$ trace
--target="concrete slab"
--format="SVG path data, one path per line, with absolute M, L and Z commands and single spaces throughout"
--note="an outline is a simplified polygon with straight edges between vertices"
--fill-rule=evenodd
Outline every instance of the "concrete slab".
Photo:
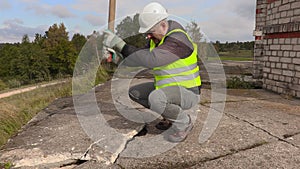
M 286 135 L 287 138 L 284 140 L 298 147 L 300 147 L 300 134 L 295 134 L 297 135 Z
M 202 89 L 201 92 L 201 104 L 207 104 L 212 102 L 216 103 L 217 102 L 225 102 L 223 101 L 230 102 L 250 101 L 255 100 L 283 100 L 285 99 L 281 96 L 265 90 L 261 89 L 250 89 L 252 90 L 246 89 L 217 89 L 213 90 L 207 89 Z M 225 99 L 218 97 L 212 98 L 213 91 L 214 92 L 218 94 L 224 94 L 224 91 L 226 95 Z
M 27 167 L 41 166 L 48 167 L 53 165 L 58 166 L 62 165 L 64 163 L 69 163 L 75 159 L 80 159 L 83 154 L 92 142 L 85 134 L 81 129 L 75 114 L 68 111 L 66 115 L 61 112 L 61 114 L 54 114 L 46 116 L 44 119 L 34 120 L 26 126 L 24 128 L 18 135 L 12 138 L 4 148 L 4 150 L 1 150 L 0 161 L 4 161 L 13 163 L 17 167 Z M 45 112 L 41 112 L 40 114 L 45 114 Z
M 88 161 L 82 164 L 79 164 L 72 167 L 72 169 L 103 169 L 101 168 L 106 169 L 122 169 L 121 167 L 115 164 L 113 164 L 109 166 L 108 166 L 104 164 L 102 164 L 96 161 Z
M 237 119 L 224 116 L 223 117 L 217 129 L 213 135 L 209 140 L 202 144 L 199 143 L 199 135 L 208 113 L 209 109 L 205 107 L 201 107 L 201 110 L 191 134 L 189 136 L 185 141 L 174 146 L 167 151 L 161 153 L 153 157 L 139 158 L 147 152 L 153 153 L 161 151 L 164 147 L 169 146 L 166 142 L 151 142 L 153 146 L 144 147 L 151 137 L 156 137 L 157 132 L 153 130 L 153 126 L 148 127 L 148 134 L 145 136 L 137 137 L 132 141 L 128 143 L 127 148 L 120 156 L 117 161 L 117 164 L 125 168 L 140 168 L 138 167 L 147 168 L 187 168 L 202 162 L 205 161 L 221 157 L 234 152 L 244 151 L 245 149 L 249 149 L 263 145 L 276 140 L 271 136 L 263 131 L 259 130 L 255 127 Z M 136 152 L 136 158 L 132 158 L 126 157 L 126 151 Z
M 132 81 L 112 81 L 99 86 L 87 94 L 70 98 L 64 98 L 58 99 L 42 111 L 0 150 L 0 163 L 11 162 L 15 167 L 26 168 L 110 168 L 114 169 L 123 168 L 224 168 L 263 168 L 299 168 L 299 156 L 300 128 L 299 124 L 300 100 L 291 99 L 287 100 L 276 94 L 262 90 L 227 90 L 226 100 L 219 99 L 224 95 L 216 91 L 216 100 L 211 100 L 212 92 L 206 89 L 202 90 L 202 97 L 200 111 L 193 110 L 193 117 L 196 121 L 193 130 L 185 141 L 178 144 L 166 142 L 161 131 L 156 129 L 155 125 L 159 119 L 152 121 L 155 116 L 152 112 L 136 104 L 128 99 L 128 88 L 127 83 L 131 85 L 146 82 L 142 79 L 136 79 Z M 205 136 L 209 136 L 208 131 L 214 131 L 207 141 Z M 224 115 L 220 111 L 225 103 Z M 111 90 L 112 84 L 118 87 Z M 211 105 L 216 109 L 210 109 Z
M 231 169 L 246 168 L 250 169 L 265 168 L 277 168 L 294 169 L 299 168 L 300 164 L 300 153 L 299 149 L 294 147 L 289 144 L 282 142 L 272 142 L 274 143 L 267 144 L 251 149 L 243 151 L 230 155 L 229 155 L 203 163 L 200 163 L 190 168 L 192 169 L 205 168 L 209 169 L 214 168 Z
M 294 104 L 285 100 L 280 101 L 275 99 L 273 100 L 259 100 L 239 102 L 231 102 L 226 103 L 225 113 L 240 120 L 247 122 L 252 125 L 260 129 L 270 133 L 270 134 L 284 140 L 288 136 L 292 136 L 300 132 L 300 104 Z
M 142 129 L 144 124 L 135 123 L 126 119 L 117 112 L 112 102 L 109 98 L 110 85 L 108 83 L 99 87 L 97 97 L 93 99 L 93 92 L 88 93 L 74 98 L 75 102 L 79 100 L 81 102 L 74 107 L 72 98 L 67 98 L 59 99 L 49 106 L 22 129 L 19 134 L 11 139 L 5 147 L 1 150 L 0 161 L 12 163 L 15 167 L 42 168 L 52 168 L 64 166 L 70 166 L 86 160 L 94 160 L 101 164 L 108 166 L 112 164 L 126 145 L 126 143 Z M 105 121 L 99 121 L 99 117 L 105 119 Z M 108 127 L 112 132 L 103 129 Z M 97 110 L 102 109 L 101 113 Z M 76 114 L 75 109 L 78 111 Z M 95 123 L 100 122 L 100 124 Z

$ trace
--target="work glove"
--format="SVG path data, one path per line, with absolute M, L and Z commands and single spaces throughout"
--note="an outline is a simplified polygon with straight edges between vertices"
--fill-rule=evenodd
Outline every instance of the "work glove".
M 104 36 L 103 45 L 109 48 L 114 48 L 116 51 L 121 52 L 126 43 L 119 37 L 115 34 L 109 30 L 106 30 L 102 33 L 104 33 Z
M 106 62 L 110 63 L 111 62 L 116 63 L 114 64 L 119 64 L 123 59 L 123 57 L 121 53 L 117 52 L 114 50 L 110 48 L 104 46 L 103 49 L 103 56 L 105 60 L 106 58 Z

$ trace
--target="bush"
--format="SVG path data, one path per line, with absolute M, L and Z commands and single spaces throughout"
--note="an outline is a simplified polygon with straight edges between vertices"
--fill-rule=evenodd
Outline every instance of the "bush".
M 234 77 L 231 79 L 227 81 L 227 88 L 234 89 L 251 89 L 255 88 L 252 83 L 248 82 L 244 80 L 244 76 L 240 77 L 234 76 L 236 77 Z
M 8 88 L 6 84 L 0 79 L 0 90 L 4 90 Z
M 21 86 L 21 82 L 20 81 L 16 79 L 11 79 L 13 80 L 9 80 L 8 83 L 9 88 L 16 88 Z
M 95 85 L 97 85 L 106 81 L 109 79 L 109 74 L 108 69 L 102 66 L 99 66 L 99 68 L 96 74 Z
M 76 95 L 85 93 L 89 91 L 94 87 L 101 83 L 105 82 L 110 79 L 110 76 L 108 70 L 101 66 L 99 66 L 96 71 L 97 71 L 96 73 L 92 70 L 88 70 L 85 74 L 81 75 L 78 75 L 72 78 L 72 82 L 73 94 Z
M 0 168 L 3 169 L 1 168 L 5 169 L 8 169 L 12 168 L 12 164 L 9 162 L 5 163 L 2 163 L 4 164 L 0 163 Z

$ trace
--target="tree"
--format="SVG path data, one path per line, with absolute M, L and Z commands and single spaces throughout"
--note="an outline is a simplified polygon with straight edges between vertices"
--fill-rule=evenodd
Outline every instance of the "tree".
M 38 44 L 39 46 L 43 46 L 42 45 L 45 39 L 45 36 L 43 36 L 40 34 L 36 33 L 35 35 L 35 39 L 34 39 L 33 43 Z
M 78 33 L 74 34 L 71 41 L 75 49 L 76 49 L 77 55 L 79 54 L 82 48 L 86 42 L 87 40 L 85 36 Z
M 18 45 L 14 45 L 14 52 L 13 57 L 10 58 L 9 63 L 10 63 L 8 69 L 10 72 L 10 76 L 8 76 L 8 80 L 15 80 L 19 82 L 21 83 L 19 84 L 30 84 L 36 82 L 40 82 L 45 80 L 49 80 L 50 76 L 48 68 L 48 60 L 44 52 L 39 45 L 34 43 L 30 43 L 29 40 L 28 36 L 25 35 L 22 39 L 22 43 Z
M 28 34 L 25 34 L 22 38 L 22 43 L 8 44 L 0 44 L 0 76 L 1 80 L 11 87 L 16 86 L 23 84 L 27 84 L 44 81 L 53 78 L 66 75 L 73 74 L 73 70 L 78 53 L 76 51 L 76 47 L 79 51 L 80 46 L 83 46 L 85 40 L 86 40 L 84 36 L 78 34 L 73 37 L 73 41 L 72 44 L 69 40 L 68 33 L 63 23 L 59 24 L 53 24 L 44 35 L 39 34 L 35 34 L 34 42 L 30 42 Z
M 216 41 L 214 45 L 215 48 L 217 52 L 220 52 L 222 50 L 221 46 L 220 41 Z
M 144 35 L 139 33 L 139 28 L 140 28 L 138 19 L 139 15 L 140 14 L 137 14 L 132 18 L 128 16 L 120 22 L 121 23 L 117 25 L 116 30 L 116 34 L 120 36 L 122 38 L 128 43 L 137 47 L 144 47 L 146 44 L 146 40 Z
M 17 74 L 11 69 L 15 67 L 12 61 L 16 58 L 14 57 L 17 56 L 20 54 L 19 49 L 17 46 L 17 45 L 10 44 L 6 44 L 1 48 L 0 53 L 0 77 L 1 77 L 3 81 L 7 81 L 12 78 Z
M 200 28 L 196 22 L 192 21 L 191 23 L 186 26 L 186 30 L 188 34 L 189 34 L 192 39 L 194 43 L 199 44 L 200 44 L 201 41 L 203 37 L 203 35 L 200 30 Z
M 213 52 L 211 48 L 211 44 L 206 42 L 205 38 L 203 41 L 203 34 L 201 32 L 200 28 L 196 22 L 193 21 L 187 25 L 185 29 L 191 38 L 194 43 L 197 44 L 198 48 L 198 57 L 200 58 L 199 61 L 206 60 L 208 59 L 209 55 L 211 55 Z
M 30 43 L 30 40 L 28 34 L 25 34 L 22 39 L 22 44 L 26 43 Z
M 76 50 L 72 44 L 69 40 L 68 33 L 64 24 L 62 22 L 59 26 L 56 24 L 52 25 L 46 33 L 46 37 L 43 43 L 43 48 L 48 56 L 49 57 L 50 65 L 49 69 L 52 76 L 70 75 L 72 74 L 76 59 Z

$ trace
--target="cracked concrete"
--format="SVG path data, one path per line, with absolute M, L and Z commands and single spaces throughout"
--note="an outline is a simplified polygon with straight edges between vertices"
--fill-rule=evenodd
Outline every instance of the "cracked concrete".
M 185 141 L 176 145 L 166 142 L 162 136 L 162 131 L 157 130 L 154 126 L 159 120 L 152 121 L 148 120 L 158 116 L 152 112 L 130 101 L 122 88 L 116 90 L 118 99 L 114 102 L 112 98 L 110 89 L 111 81 L 94 89 L 97 104 L 106 123 L 100 124 L 91 120 L 98 119 L 99 112 L 94 109 L 92 96 L 93 91 L 82 96 L 77 96 L 73 99 L 84 99 L 77 109 L 79 113 L 75 114 L 74 102 L 72 98 L 59 98 L 42 111 L 32 120 L 0 150 L 0 163 L 11 163 L 16 168 L 78 168 L 82 169 L 89 168 L 109 168 L 113 169 L 130 168 L 299 168 L 300 164 L 300 100 L 294 99 L 287 100 L 276 94 L 262 90 L 228 90 L 224 113 L 218 127 L 210 138 L 205 143 L 199 144 L 199 136 L 206 121 L 211 104 L 223 104 L 222 100 L 211 100 L 211 90 L 202 89 L 201 101 L 193 130 Z M 138 116 L 135 120 L 140 121 L 149 121 L 145 124 L 126 119 L 116 110 L 121 108 L 129 117 Z M 103 133 L 107 126 L 120 133 Z M 148 81 L 144 79 L 135 79 L 134 84 Z M 113 104 L 119 105 L 117 109 Z M 87 131 L 82 128 L 89 127 Z M 82 124 L 83 121 L 90 124 Z M 165 152 L 163 148 L 169 148 Z M 148 155 L 158 153 L 154 156 Z

